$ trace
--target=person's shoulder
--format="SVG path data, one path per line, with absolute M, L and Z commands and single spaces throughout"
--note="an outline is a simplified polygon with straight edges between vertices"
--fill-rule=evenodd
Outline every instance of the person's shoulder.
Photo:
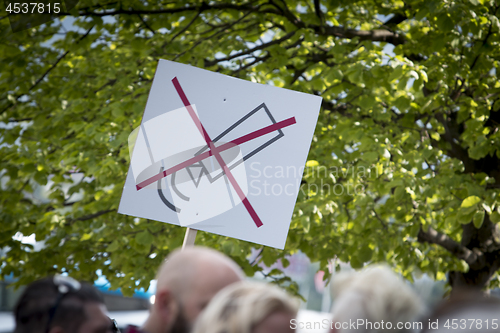
M 131 325 L 130 325 L 128 326 L 127 326 L 124 332 L 125 333 L 147 333 L 143 331 L 139 328 L 139 327 Z

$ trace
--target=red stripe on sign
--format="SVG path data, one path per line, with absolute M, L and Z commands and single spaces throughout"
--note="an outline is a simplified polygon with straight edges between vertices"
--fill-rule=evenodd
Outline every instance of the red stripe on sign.
M 231 148 L 235 145 L 239 145 L 282 128 L 287 127 L 296 123 L 295 117 L 292 117 L 274 124 L 255 131 L 217 147 L 213 148 L 219 153 Z M 164 171 L 159 173 L 151 178 L 147 179 L 136 185 L 137 191 L 171 174 L 200 161 L 213 155 L 212 151 L 210 150 L 187 160 Z
M 177 78 L 175 76 L 172 82 L 187 110 L 198 129 L 203 136 L 209 148 L 213 153 L 218 162 L 226 175 L 230 181 L 231 184 L 239 196 L 243 203 L 245 207 L 249 213 L 257 227 L 261 227 L 263 224 L 257 214 L 244 194 L 236 180 L 229 169 L 218 151 L 213 149 L 214 147 L 213 143 L 205 129 L 194 111 Z

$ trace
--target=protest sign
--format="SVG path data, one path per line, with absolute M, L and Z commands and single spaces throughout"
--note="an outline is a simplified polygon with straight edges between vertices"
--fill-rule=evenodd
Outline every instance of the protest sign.
M 166 222 L 283 249 L 286 239 L 306 160 L 321 104 L 320 97 L 234 78 L 186 65 L 160 59 L 141 124 L 128 139 L 131 146 L 131 161 L 118 212 L 124 214 Z

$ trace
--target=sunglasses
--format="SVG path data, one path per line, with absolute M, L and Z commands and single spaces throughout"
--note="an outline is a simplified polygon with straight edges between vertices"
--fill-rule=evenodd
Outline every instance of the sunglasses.
M 53 284 L 57 287 L 58 295 L 55 304 L 50 308 L 49 313 L 49 319 L 46 326 L 45 333 L 49 333 L 50 327 L 54 318 L 56 312 L 60 305 L 62 300 L 67 293 L 72 292 L 76 292 L 81 288 L 81 284 L 76 280 L 70 277 L 56 274 L 53 279 Z
M 70 292 L 76 292 L 81 289 L 81 284 L 76 280 L 70 277 L 56 274 L 53 279 L 53 284 L 57 287 L 58 295 L 55 304 L 50 308 L 49 313 L 49 319 L 46 326 L 45 333 L 49 333 L 52 322 L 54 318 L 56 312 L 59 307 L 64 296 Z M 115 320 L 108 317 L 111 322 L 111 331 L 114 333 L 120 333 L 120 331 Z
M 121 333 L 121 332 L 118 327 L 116 320 L 113 319 L 108 317 L 110 319 L 111 323 L 111 331 L 114 333 Z

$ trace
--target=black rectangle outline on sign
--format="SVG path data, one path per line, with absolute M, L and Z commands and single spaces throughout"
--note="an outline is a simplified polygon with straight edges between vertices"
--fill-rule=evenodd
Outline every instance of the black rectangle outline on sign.
M 273 124 L 276 124 L 276 121 L 264 102 L 250 112 L 237 121 L 218 136 L 211 142 L 217 142 L 231 131 L 258 111 L 263 108 Z M 249 153 L 243 156 L 244 157 L 229 167 L 230 171 L 231 170 L 243 162 L 247 160 L 276 141 L 285 135 L 284 134 L 281 128 L 276 131 L 280 132 L 274 137 L 270 139 L 266 142 L 253 150 Z M 211 183 L 215 181 L 224 175 L 224 171 L 220 171 L 222 172 L 216 176 L 212 178 L 208 172 L 204 172 Z M 198 151 L 195 155 L 196 156 L 202 153 L 209 148 L 207 145 Z M 193 178 L 193 180 L 196 185 L 196 182 Z

